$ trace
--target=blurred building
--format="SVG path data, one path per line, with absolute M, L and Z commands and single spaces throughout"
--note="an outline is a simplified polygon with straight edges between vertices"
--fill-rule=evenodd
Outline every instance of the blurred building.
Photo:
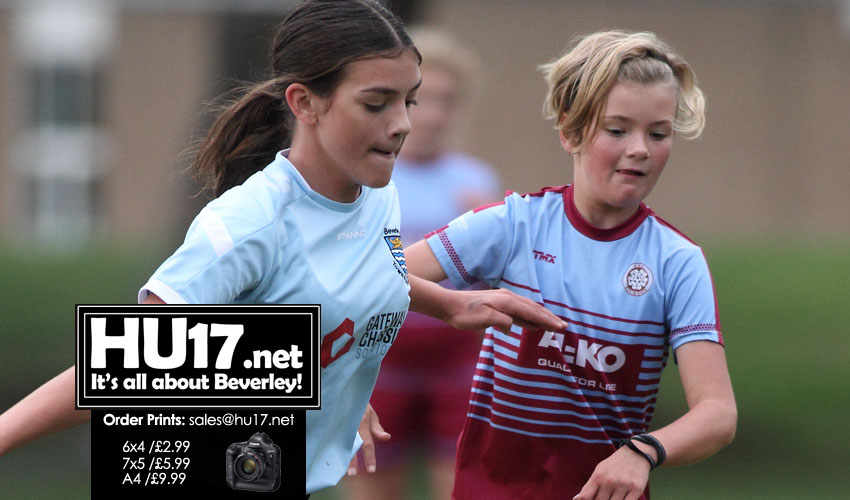
M 708 100 L 708 127 L 699 141 L 677 143 L 667 172 L 649 201 L 652 207 L 688 233 L 796 232 L 810 234 L 850 234 L 850 154 L 850 100 L 846 95 L 850 72 L 850 8 L 847 0 L 685 0 L 612 1 L 490 0 L 395 0 L 389 5 L 409 21 L 431 22 L 451 31 L 484 56 L 486 71 L 474 118 L 463 138 L 466 149 L 498 167 L 507 187 L 520 192 L 571 181 L 571 170 L 551 125 L 540 118 L 545 87 L 536 67 L 557 56 L 575 34 L 610 28 L 654 31 L 677 48 L 694 66 Z M 200 205 L 183 153 L 209 123 L 204 104 L 241 80 L 255 80 L 263 75 L 272 29 L 296 0 L 0 0 L 0 239 L 72 247 L 94 240 L 174 240 Z
M 186 150 L 202 133 L 210 118 L 204 114 L 205 103 L 240 80 L 258 77 L 265 68 L 272 27 L 295 1 L 175 1 L 42 0 L 0 2 L 0 133 L 0 238 L 70 248 L 98 239 L 163 239 L 182 229 L 200 201 L 192 196 L 199 191 L 186 171 Z

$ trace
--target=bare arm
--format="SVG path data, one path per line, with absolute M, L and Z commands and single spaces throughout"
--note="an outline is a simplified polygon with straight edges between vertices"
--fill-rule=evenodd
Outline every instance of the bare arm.
M 404 251 L 409 273 L 432 282 L 439 282 L 448 278 L 430 247 L 425 240 L 420 240 Z
M 723 347 L 716 343 L 704 341 L 686 343 L 676 351 L 681 379 L 689 409 L 684 415 L 667 426 L 651 433 L 664 445 L 668 456 L 666 463 L 670 465 L 683 465 L 698 462 L 712 455 L 732 442 L 736 431 L 737 417 L 737 410 Z
M 683 416 L 666 426 L 650 433 L 661 442 L 667 454 L 665 465 L 683 465 L 697 462 L 710 456 L 731 442 L 735 435 L 737 420 L 737 411 L 723 347 L 716 343 L 704 341 L 686 343 L 676 351 L 681 379 L 689 409 Z M 598 464 L 593 474 L 576 499 L 606 499 L 614 495 L 627 499 L 636 499 L 642 494 L 648 480 L 649 466 L 645 458 L 623 446 L 609 457 Z M 657 455 L 651 446 L 638 442 L 633 443 L 656 460 Z
M 535 329 L 554 330 L 561 330 L 567 327 L 566 322 L 540 305 L 531 300 L 504 289 L 461 291 L 446 289 L 435 283 L 447 277 L 427 243 L 421 240 L 413 245 L 405 252 L 409 273 L 411 289 L 410 294 L 411 302 L 410 309 L 442 320 L 460 330 L 479 330 L 492 326 L 502 330 L 508 330 L 512 324 Z
M 58 431 L 89 421 L 92 415 L 89 410 L 75 410 L 75 374 L 72 366 L 47 382 L 0 415 L 0 456 L 28 442 Z M 150 304 L 161 304 L 165 303 L 157 296 L 151 293 L 143 303 Z
M 86 422 L 91 418 L 90 411 L 75 410 L 75 388 L 74 367 L 72 366 L 47 382 L 0 415 L 0 457 L 23 444 L 54 432 Z

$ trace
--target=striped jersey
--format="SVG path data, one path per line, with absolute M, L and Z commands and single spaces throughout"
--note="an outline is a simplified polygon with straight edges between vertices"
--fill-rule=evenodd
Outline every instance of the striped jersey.
M 446 274 L 460 288 L 482 279 L 491 286 L 505 288 L 542 304 L 570 323 L 564 331 L 546 332 L 513 327 L 508 333 L 488 330 L 477 362 L 467 419 L 458 444 L 454 499 L 570 498 L 579 492 L 599 462 L 613 453 L 619 440 L 647 430 L 654 411 L 660 378 L 670 350 L 696 339 L 722 343 L 712 280 L 701 249 L 642 204 L 636 214 L 620 226 L 605 230 L 593 227 L 581 217 L 574 205 L 570 185 L 525 195 L 510 194 L 504 201 L 466 213 L 426 238 Z
M 354 203 L 337 203 L 313 191 L 282 151 L 269 166 L 208 204 L 192 222 L 182 246 L 156 270 L 140 292 L 140 302 L 151 291 L 168 303 L 214 304 L 321 304 L 321 410 L 306 410 L 306 487 L 308 493 L 336 484 L 346 472 L 350 459 L 361 444 L 357 429 L 374 386 L 380 363 L 398 332 L 409 306 L 407 270 L 400 237 L 400 215 L 395 185 L 374 189 L 364 187 Z

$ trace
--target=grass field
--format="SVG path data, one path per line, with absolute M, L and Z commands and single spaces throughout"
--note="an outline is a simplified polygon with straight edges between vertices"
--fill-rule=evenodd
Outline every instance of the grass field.
M 704 244 L 715 281 L 730 367 L 739 407 L 738 435 L 732 446 L 698 466 L 662 469 L 653 473 L 653 499 L 800 499 L 848 498 L 850 458 L 850 361 L 850 293 L 846 292 L 850 275 L 850 242 L 759 242 Z M 6 408 L 47 378 L 74 362 L 74 303 L 134 303 L 136 291 L 164 256 L 130 249 L 102 248 L 63 258 L 0 250 L 0 285 L 4 291 L 0 315 L 4 348 L 0 357 L 0 408 Z M 91 477 L 97 477 L 97 458 L 90 455 L 88 426 L 43 439 L 0 459 L 0 498 L 45 499 L 89 498 Z M 684 404 L 675 368 L 671 363 L 664 376 L 654 425 L 662 425 L 683 411 Z M 413 478 L 410 499 L 424 499 L 422 477 Z M 313 496 L 318 500 L 342 499 L 338 490 Z

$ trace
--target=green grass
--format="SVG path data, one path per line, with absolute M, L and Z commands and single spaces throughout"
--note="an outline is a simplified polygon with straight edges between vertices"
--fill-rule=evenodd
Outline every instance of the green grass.
M 846 498 L 848 487 L 850 400 L 850 307 L 847 288 L 850 277 L 850 242 L 787 243 L 755 242 L 705 244 L 717 291 L 730 368 L 739 408 L 738 436 L 731 446 L 699 465 L 653 471 L 653 498 L 723 499 Z M 99 247 L 67 258 L 0 250 L 0 284 L 4 291 L 0 315 L 4 349 L 0 357 L 0 407 L 6 408 L 45 379 L 74 362 L 74 303 L 134 303 L 136 291 L 164 256 L 159 252 Z M 36 499 L 88 498 L 91 469 L 87 427 L 45 438 L 0 460 L 0 483 L 5 487 L 0 497 Z M 660 426 L 685 410 L 675 366 L 671 363 L 664 375 L 655 424 Z M 423 499 L 421 478 L 416 478 L 410 499 Z M 339 490 L 314 495 L 315 500 L 341 499 Z
M 687 498 L 846 498 L 850 435 L 847 426 L 850 414 L 850 336 L 846 335 L 850 314 L 846 281 L 850 276 L 850 244 L 844 243 L 752 243 L 710 246 L 705 250 L 713 273 L 727 348 L 727 356 L 740 414 L 736 441 L 719 455 L 698 466 L 658 470 L 652 487 L 659 498 L 680 498 L 692 487 L 706 496 L 688 494 Z M 685 409 L 675 367 L 670 366 L 663 380 L 656 424 L 668 421 Z

